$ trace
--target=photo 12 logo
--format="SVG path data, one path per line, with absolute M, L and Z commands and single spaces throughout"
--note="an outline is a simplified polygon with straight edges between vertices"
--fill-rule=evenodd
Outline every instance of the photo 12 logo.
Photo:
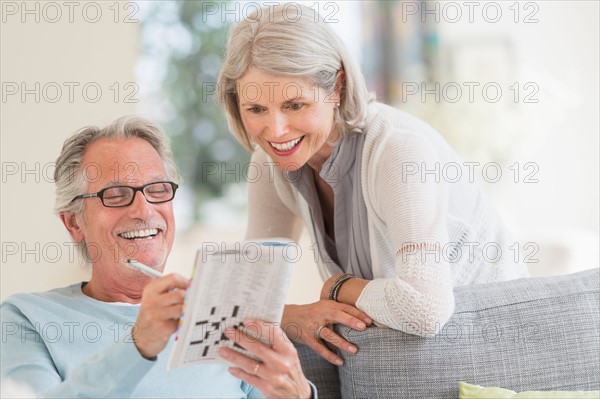
M 38 322 L 33 322 L 33 329 L 24 323 L 10 322 L 2 322 L 2 343 L 5 344 L 9 342 L 19 342 L 24 343 L 31 342 L 42 343 L 40 342 L 53 343 L 64 342 L 73 343 L 78 342 L 95 343 L 99 342 L 102 338 L 109 339 L 115 343 L 133 343 L 132 332 L 135 327 L 133 322 L 123 323 L 114 322 L 113 324 L 93 322 L 82 323 L 78 321 L 65 321 L 60 324 L 56 322 L 50 322 L 42 324 Z
M 73 263 L 78 260 L 91 264 L 102 259 L 116 263 L 121 264 L 124 259 L 134 258 L 136 254 L 140 253 L 138 245 L 134 242 L 129 242 L 124 245 L 119 245 L 117 242 L 107 247 L 98 243 L 89 241 L 85 243 L 86 250 L 82 251 L 80 245 L 74 242 L 21 242 L 3 241 L 1 244 L 2 263 L 7 263 L 13 261 L 24 263 L 33 262 L 37 264 L 44 263 L 48 263 L 55 264 L 61 262 Z
M 103 172 L 101 165 L 95 162 L 90 162 L 83 165 L 74 165 L 68 168 L 66 175 L 69 181 L 73 181 L 77 179 L 81 179 L 86 183 L 97 183 L 104 177 L 109 176 L 115 181 L 125 180 L 133 184 L 143 184 L 136 176 L 141 168 L 137 162 L 126 162 L 124 163 L 114 162 Z M 56 166 L 56 162 L 26 162 L 6 161 L 1 163 L 1 179 L 2 183 L 38 183 L 43 182 L 55 184 L 54 177 Z
M 270 21 L 274 21 L 274 7 L 283 6 L 282 11 L 282 16 L 285 21 L 289 23 L 298 22 L 303 15 L 303 10 L 297 2 L 285 2 L 267 1 L 259 3 L 257 2 L 243 2 L 239 1 L 223 2 L 202 1 L 202 22 L 206 23 L 211 20 L 218 20 L 223 23 L 230 22 L 237 23 L 243 20 L 255 21 L 265 17 Z M 311 4 L 303 4 L 312 11 L 311 19 L 316 23 L 319 17 L 326 23 L 336 23 L 340 21 L 335 17 L 339 11 L 339 4 L 336 2 L 324 2 L 316 1 Z
M 484 22 L 494 24 L 504 20 L 510 20 L 514 23 L 539 23 L 538 14 L 540 7 L 538 3 L 529 1 L 527 2 L 520 1 L 506 2 L 484 1 L 486 2 L 474 1 L 465 1 L 461 2 L 451 1 L 401 1 L 401 19 L 404 24 L 415 19 L 423 23 L 428 22 L 440 23 L 441 22 L 452 23 L 466 22 L 471 23 Z
M 104 20 L 109 20 L 115 23 L 140 23 L 136 16 L 139 10 L 139 5 L 135 2 L 94 2 L 65 1 L 61 2 L 47 1 L 1 1 L 2 23 L 47 23 L 52 24 L 61 23 L 76 23 L 81 22 L 94 24 Z
M 242 243 L 238 242 L 204 242 L 200 250 L 202 262 L 206 263 L 211 258 L 220 258 L 221 262 L 226 262 L 226 259 L 232 259 L 236 263 L 254 264 L 260 262 L 274 262 L 277 256 L 277 252 L 281 249 L 281 254 L 286 262 L 293 263 L 297 262 L 301 259 L 302 253 L 301 247 L 297 243 L 293 242 L 286 243 L 282 246 L 276 245 L 266 245 L 262 242 L 247 241 Z
M 504 178 L 508 180 L 511 176 L 514 183 L 540 183 L 537 175 L 540 169 L 536 162 L 514 162 L 503 171 L 503 167 L 498 162 L 488 162 L 486 163 L 465 161 L 461 163 L 457 162 L 402 162 L 401 177 L 403 183 L 412 182 L 418 182 L 422 183 L 435 182 L 457 183 L 461 181 L 465 181 L 469 183 L 474 183 L 480 181 L 480 178 L 487 183 L 497 183 Z
M 402 82 L 401 88 L 402 92 L 401 100 L 403 103 L 419 101 L 422 103 L 432 102 L 439 103 L 456 103 L 466 101 L 471 104 L 482 100 L 486 103 L 498 103 L 505 96 L 510 101 L 517 103 L 539 103 L 538 95 L 540 88 L 536 82 L 514 82 L 509 85 L 503 85 L 495 81 L 483 82 L 470 81 L 458 82 L 453 81 L 444 83 L 436 82 Z
M 57 103 L 62 102 L 75 103 L 73 102 L 97 103 L 102 100 L 103 96 L 110 101 L 117 103 L 138 103 L 139 101 L 136 96 L 139 90 L 138 85 L 134 82 L 127 82 L 123 83 L 115 82 L 109 85 L 103 84 L 96 82 L 58 82 L 54 81 L 48 82 L 19 82 L 3 81 L 1 87 L 2 95 L 1 93 L 2 103 L 16 102 L 25 103 Z

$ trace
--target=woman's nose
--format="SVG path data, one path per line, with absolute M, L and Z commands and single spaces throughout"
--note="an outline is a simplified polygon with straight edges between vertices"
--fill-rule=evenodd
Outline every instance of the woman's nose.
M 289 125 L 287 116 L 280 112 L 276 112 L 272 114 L 270 122 L 269 130 L 269 135 L 274 138 L 282 137 L 289 133 Z

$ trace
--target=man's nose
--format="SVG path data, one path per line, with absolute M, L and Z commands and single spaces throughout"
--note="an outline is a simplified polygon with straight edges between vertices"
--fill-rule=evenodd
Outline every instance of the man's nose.
M 145 197 L 142 191 L 137 191 L 135 195 L 133 202 L 129 205 L 128 210 L 131 217 L 141 219 L 147 219 L 151 214 L 153 205 L 148 202 Z

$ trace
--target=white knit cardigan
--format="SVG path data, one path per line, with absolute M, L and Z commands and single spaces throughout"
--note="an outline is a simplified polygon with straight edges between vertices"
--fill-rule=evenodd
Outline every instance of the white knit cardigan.
M 370 248 L 374 279 L 368 283 L 357 301 L 357 307 L 367 313 L 378 324 L 416 335 L 434 335 L 449 318 L 454 309 L 453 286 L 506 280 L 527 276 L 525 265 L 513 259 L 504 228 L 478 186 L 469 171 L 439 134 L 423 122 L 407 114 L 380 103 L 372 103 L 364 132 L 366 136 L 362 154 L 361 185 L 367 210 Z M 307 227 L 312 243 L 316 242 L 315 227 L 306 201 L 292 186 L 287 178 L 260 148 L 252 156 L 252 170 L 256 170 L 256 176 L 249 176 L 249 219 L 247 238 L 285 237 L 298 241 L 303 225 Z M 316 260 L 322 279 L 327 279 L 330 275 L 321 255 Z

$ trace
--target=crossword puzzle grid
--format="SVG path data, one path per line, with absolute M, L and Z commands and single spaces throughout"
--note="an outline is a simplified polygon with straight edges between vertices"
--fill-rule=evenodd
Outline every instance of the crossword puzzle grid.
M 212 307 L 210 311 L 210 316 L 205 319 L 197 321 L 195 324 L 191 342 L 186 353 L 186 359 L 219 358 L 217 350 L 223 342 L 230 341 L 224 334 L 224 331 L 227 326 L 232 326 L 236 328 L 241 325 L 240 314 L 240 305 L 234 305 L 231 312 L 223 313 L 218 312 L 216 307 Z M 235 343 L 233 343 L 234 348 L 244 349 Z

